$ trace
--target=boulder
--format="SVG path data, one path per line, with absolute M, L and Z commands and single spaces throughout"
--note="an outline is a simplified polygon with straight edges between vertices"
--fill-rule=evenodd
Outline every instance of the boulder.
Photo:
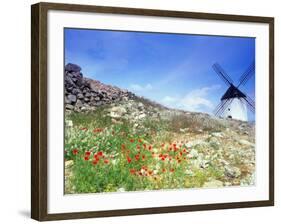
M 80 72 L 81 71 L 81 67 L 75 64 L 69 63 L 65 66 L 65 70 L 69 72 Z

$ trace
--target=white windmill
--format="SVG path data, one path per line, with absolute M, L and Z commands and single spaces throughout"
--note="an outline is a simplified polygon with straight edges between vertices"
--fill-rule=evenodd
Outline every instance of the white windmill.
M 236 86 L 234 85 L 232 80 L 227 74 L 221 67 L 218 63 L 213 64 L 213 69 L 226 84 L 229 88 L 227 90 L 221 98 L 221 102 L 217 106 L 214 111 L 214 114 L 217 116 L 236 119 L 244 121 L 248 121 L 247 110 L 249 110 L 255 114 L 255 102 L 245 93 L 238 89 L 240 86 L 245 84 L 251 77 L 255 71 L 255 63 L 253 62 L 245 72 L 241 76 L 239 80 L 239 84 Z

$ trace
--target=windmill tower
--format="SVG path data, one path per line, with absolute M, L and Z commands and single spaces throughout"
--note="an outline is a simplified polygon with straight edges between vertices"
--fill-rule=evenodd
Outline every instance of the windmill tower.
M 228 88 L 224 94 L 221 98 L 221 102 L 217 106 L 214 111 L 214 114 L 217 116 L 236 119 L 244 121 L 248 121 L 247 111 L 249 110 L 253 113 L 255 113 L 255 102 L 245 93 L 240 90 L 239 87 L 247 82 L 255 72 L 255 63 L 253 62 L 245 72 L 240 77 L 238 85 L 236 87 L 233 83 L 233 81 L 228 75 L 221 67 L 218 63 L 213 64 L 213 68 L 220 78 L 224 81 Z

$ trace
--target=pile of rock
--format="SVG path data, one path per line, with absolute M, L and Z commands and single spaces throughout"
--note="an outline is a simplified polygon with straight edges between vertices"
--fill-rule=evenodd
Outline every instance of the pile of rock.
M 70 63 L 65 66 L 65 83 L 64 81 L 65 89 L 65 107 L 67 111 L 78 111 L 76 112 L 94 110 L 98 106 L 109 104 L 120 101 L 134 98 L 135 96 L 134 94 L 126 90 L 121 89 L 110 85 L 106 85 L 98 81 L 83 77 L 80 66 Z

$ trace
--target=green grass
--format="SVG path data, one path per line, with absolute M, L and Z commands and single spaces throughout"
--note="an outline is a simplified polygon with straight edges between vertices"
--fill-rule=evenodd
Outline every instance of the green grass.
M 72 113 L 65 118 L 73 121 L 73 127 L 65 127 L 65 160 L 73 160 L 73 164 L 71 168 L 72 175 L 68 178 L 68 186 L 65 193 L 113 192 L 122 190 L 129 191 L 166 189 L 170 189 L 190 187 L 201 187 L 206 180 L 211 176 L 217 178 L 221 175 L 218 171 L 211 167 L 206 170 L 193 170 L 194 176 L 187 175 L 187 171 L 191 170 L 191 160 L 188 155 L 190 148 L 172 142 L 170 123 L 166 121 L 146 119 L 140 127 L 135 128 L 133 124 L 125 120 L 117 123 L 112 123 L 111 118 L 106 116 L 104 112 L 105 108 L 101 108 L 94 112 L 86 114 L 78 113 Z M 184 125 L 190 125 L 188 123 L 180 124 L 180 122 L 172 128 Z

